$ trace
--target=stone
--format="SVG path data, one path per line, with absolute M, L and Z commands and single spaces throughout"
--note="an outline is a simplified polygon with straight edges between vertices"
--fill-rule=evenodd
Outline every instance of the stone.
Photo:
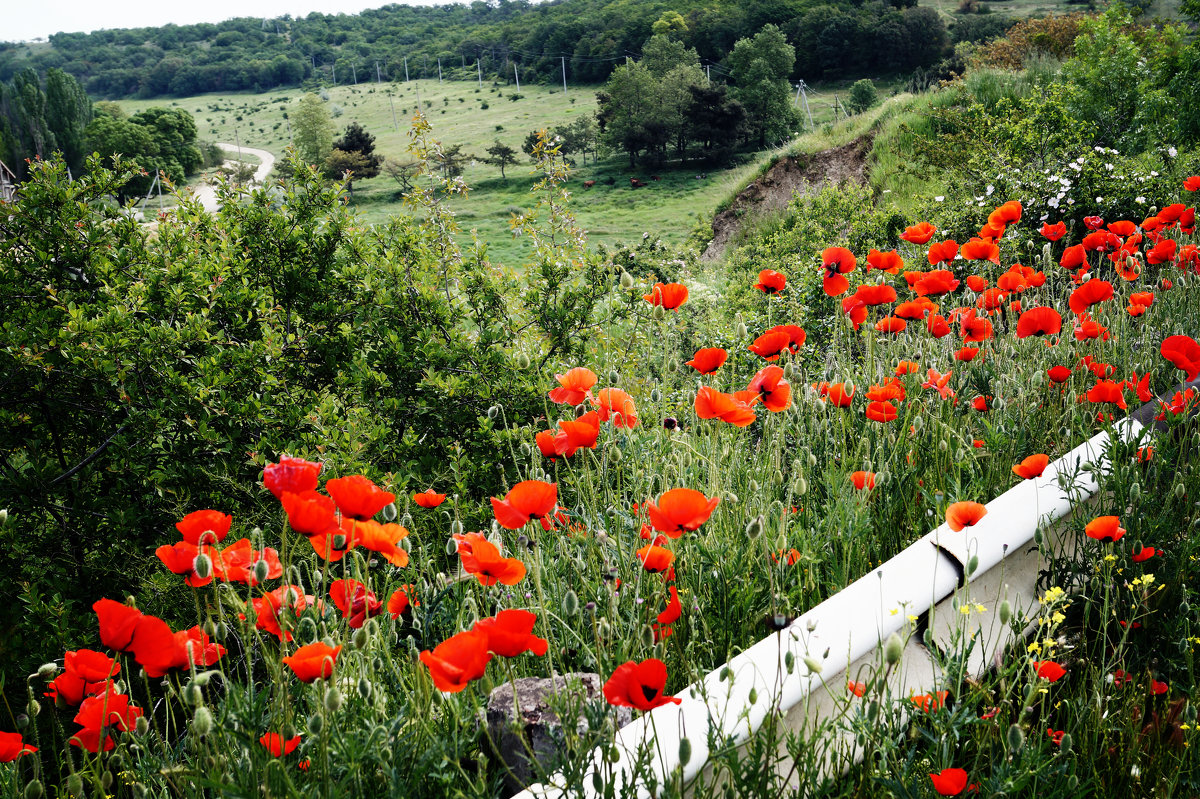
M 581 706 L 598 701 L 604 701 L 601 677 L 595 673 L 569 673 L 551 678 L 527 677 L 504 683 L 493 690 L 488 698 L 486 714 L 488 733 L 496 755 L 505 765 L 504 782 L 509 795 L 528 787 L 537 775 L 530 756 L 543 771 L 552 765 L 564 746 L 563 723 L 551 706 Z M 631 709 L 616 708 L 616 726 L 620 728 L 632 720 Z M 577 733 L 582 734 L 588 730 L 587 719 L 581 714 L 575 721 Z M 565 691 L 569 698 L 560 698 Z

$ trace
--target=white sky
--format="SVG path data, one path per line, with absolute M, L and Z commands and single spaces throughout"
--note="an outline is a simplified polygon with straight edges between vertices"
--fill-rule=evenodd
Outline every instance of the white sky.
M 6 7 L 0 15 L 0 41 L 27 41 L 46 37 L 56 32 L 90 32 L 95 30 L 140 27 L 157 27 L 171 23 L 182 25 L 204 22 L 219 22 L 236 17 L 274 17 L 290 14 L 294 17 L 302 17 L 312 12 L 353 14 L 369 8 L 380 7 L 396 0 L 205 0 L 201 2 L 180 2 L 174 0 L 14 0 L 0 4 Z M 440 5 L 452 0 L 403 0 L 403 5 Z

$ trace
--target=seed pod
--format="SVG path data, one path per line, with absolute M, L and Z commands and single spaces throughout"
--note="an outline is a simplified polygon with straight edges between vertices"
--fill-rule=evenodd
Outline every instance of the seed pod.
M 24 713 L 19 713 L 16 718 L 16 726 L 18 730 L 24 730 L 29 724 L 30 719 L 28 715 Z
M 903 643 L 897 634 L 894 631 L 885 642 L 884 651 L 885 662 L 890 666 L 894 666 L 900 662 L 903 649 Z
M 678 755 L 679 762 L 681 766 L 685 766 L 690 760 L 692 752 L 692 747 L 689 739 L 685 737 L 681 737 L 679 742 Z
M 197 735 L 202 737 L 211 733 L 214 725 L 214 720 L 210 710 L 206 706 L 202 705 L 196 709 L 193 717 L 191 727 L 192 731 Z

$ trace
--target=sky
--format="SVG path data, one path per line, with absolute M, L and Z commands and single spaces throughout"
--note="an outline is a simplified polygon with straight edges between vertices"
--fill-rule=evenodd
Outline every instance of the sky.
M 298 18 L 315 11 L 326 13 L 357 13 L 365 9 L 379 7 L 397 0 L 208 0 L 179 3 L 172 0 L 117 0 L 113 2 L 90 0 L 14 0 L 0 17 L 0 41 L 27 41 L 45 38 L 56 32 L 88 32 L 106 28 L 157 27 L 171 23 L 182 25 L 204 22 L 216 23 L 235 17 L 276 17 L 288 14 Z M 403 0 L 404 5 L 438 5 L 452 0 Z

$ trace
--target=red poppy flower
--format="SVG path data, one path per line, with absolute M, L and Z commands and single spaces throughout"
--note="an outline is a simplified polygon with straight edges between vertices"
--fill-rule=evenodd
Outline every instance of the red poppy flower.
M 160 628 L 170 634 L 170 640 L 164 638 L 160 646 L 161 654 L 156 654 L 153 661 L 140 662 L 143 666 L 147 676 L 151 678 L 160 678 L 173 669 L 189 669 L 194 665 L 198 668 L 205 668 L 218 662 L 226 653 L 225 647 L 212 641 L 204 631 L 198 626 L 172 633 L 163 621 Z M 135 659 L 139 658 L 135 652 Z
M 1109 336 L 1108 329 L 1090 317 L 1088 313 L 1083 313 L 1077 318 L 1074 330 L 1074 336 L 1077 340 L 1082 341 L 1097 339 L 1108 340 Z
M 928 242 L 937 231 L 937 228 L 927 222 L 922 222 L 913 226 L 907 227 L 904 232 L 900 234 L 900 238 L 913 244 L 922 245 Z
M 675 488 L 660 494 L 657 503 L 649 500 L 646 504 L 649 520 L 654 529 L 664 533 L 672 538 L 679 538 L 686 532 L 695 531 L 708 520 L 720 501 L 718 497 L 709 498 L 699 491 L 688 488 Z
M 1085 534 L 1092 539 L 1104 542 L 1115 542 L 1125 535 L 1126 530 L 1120 526 L 1119 517 L 1113 515 L 1096 517 L 1085 526 Z
M 1136 563 L 1144 562 L 1154 557 L 1159 551 L 1152 547 L 1142 547 L 1138 552 L 1131 555 L 1131 560 Z
M 298 533 L 307 537 L 321 535 L 338 527 L 334 499 L 311 490 L 299 494 L 286 492 L 281 497 L 281 503 L 288 516 L 289 525 Z
M 927 259 L 930 265 L 934 266 L 952 261 L 958 252 L 958 244 L 953 240 L 945 240 L 945 241 L 931 245 L 927 254 Z
M 1055 682 L 1062 678 L 1067 672 L 1061 665 L 1054 661 L 1049 660 L 1037 661 L 1033 663 L 1037 676 L 1050 682 Z
M 555 454 L 570 457 L 580 448 L 594 449 L 597 443 L 600 426 L 599 412 L 591 411 L 573 420 L 562 420 L 558 422 L 560 431 L 554 435 Z
M 415 589 L 413 585 L 408 584 L 398 587 L 389 597 L 386 604 L 387 613 L 394 619 L 398 618 L 409 610 L 411 605 L 419 605 L 419 602 L 415 602 L 413 599 Z
M 102 652 L 84 649 L 73 651 L 66 651 L 64 659 L 64 671 L 47 684 L 48 691 L 43 695 L 69 706 L 78 706 L 85 696 L 105 693 L 111 683 L 111 678 L 120 673 L 121 668 L 120 663 Z
M 975 526 L 988 512 L 986 506 L 976 502 L 964 501 L 951 504 L 946 511 L 946 521 L 951 530 L 958 532 L 966 527 Z
M 624 706 L 646 711 L 670 703 L 679 704 L 682 699 L 664 694 L 667 672 L 665 664 L 659 659 L 647 659 L 640 663 L 629 661 L 617 667 L 613 674 L 604 685 L 604 695 L 609 704 L 616 706 Z
M 434 492 L 431 488 L 419 493 L 414 493 L 412 496 L 414 503 L 423 508 L 431 509 L 439 506 L 445 499 L 447 494 Z
M 1069 306 L 1074 313 L 1080 314 L 1092 306 L 1098 303 L 1113 297 L 1114 293 L 1112 284 L 1105 280 L 1093 279 L 1084 283 L 1073 291 L 1069 297 Z
M 899 377 L 908 374 L 914 374 L 920 371 L 919 365 L 917 362 L 908 360 L 901 360 L 898 364 L 894 371 L 894 374 Z
M 867 471 L 855 471 L 850 476 L 851 481 L 857 490 L 867 490 L 874 489 L 876 484 L 876 473 Z
M 1190 176 L 1183 181 L 1183 189 L 1190 192 L 1200 191 L 1200 176 Z
M 1113 253 L 1121 249 L 1123 243 L 1122 238 L 1106 230 L 1098 230 L 1086 235 L 1081 242 L 1081 246 L 1088 252 Z
M 980 275 L 971 275 L 966 278 L 967 287 L 972 291 L 977 292 L 981 292 L 987 288 L 989 284 L 987 279 Z
M 1060 746 L 1065 734 L 1065 730 L 1054 730 L 1051 728 L 1047 728 L 1047 735 L 1055 746 Z
M 871 249 L 868 254 L 867 259 L 867 272 L 871 269 L 876 269 L 891 274 L 898 274 L 904 265 L 904 261 L 896 250 L 884 252 L 875 249 Z
M 508 529 L 519 529 L 532 519 L 541 519 L 552 514 L 557 504 L 557 484 L 536 480 L 518 482 L 508 493 L 504 499 L 491 498 L 495 518 L 499 524 Z
M 383 491 L 364 475 L 352 475 L 328 480 L 325 486 L 327 492 L 333 499 L 343 515 L 362 521 L 372 518 L 386 506 L 394 502 L 395 496 L 392 492 Z
M 1062 383 L 1069 379 L 1072 373 L 1070 368 L 1062 365 L 1058 365 L 1047 370 L 1047 374 L 1052 381 L 1056 383 Z
M 477 578 L 482 585 L 489 586 L 499 583 L 506 585 L 513 585 L 523 579 L 526 573 L 526 565 L 518 558 L 503 558 L 498 548 L 479 533 L 454 534 L 454 536 L 463 569 Z
M 489 638 L 485 630 L 473 629 L 459 633 L 444 641 L 431 651 L 427 650 L 420 653 L 419 658 L 428 668 L 435 685 L 440 691 L 454 693 L 462 691 L 470 682 L 483 676 L 492 657 L 488 648 Z
M 569 370 L 564 374 L 555 376 L 561 386 L 550 391 L 548 396 L 551 401 L 558 404 L 566 404 L 577 406 L 590 396 L 590 389 L 594 386 L 598 379 L 594 372 L 583 367 L 576 367 Z
M 1060 258 L 1060 266 L 1069 270 L 1074 270 L 1087 267 L 1087 254 L 1085 248 L 1081 244 L 1067 247 Z
M 815 386 L 819 394 L 829 402 L 838 407 L 849 407 L 852 403 L 855 391 L 846 391 L 845 384 L 840 382 L 831 384 L 823 382 Z
M 759 396 L 767 409 L 773 412 L 782 412 L 791 406 L 791 386 L 783 377 L 783 369 L 774 365 L 769 365 L 759 371 L 748 385 L 747 390 Z
M 823 280 L 823 290 L 828 296 L 837 297 L 849 290 L 849 282 L 843 275 L 854 270 L 856 265 L 856 257 L 845 247 L 829 247 L 822 252 Z
M 316 489 L 322 464 L 281 454 L 279 464 L 268 463 L 264 468 L 263 479 L 264 486 L 279 500 L 284 492 L 299 493 Z
M 1109 380 L 1099 380 L 1086 394 L 1087 400 L 1093 404 L 1106 403 L 1113 403 L 1123 410 L 1129 408 L 1123 397 L 1123 383 L 1119 383 Z
M 846 687 L 848 692 L 860 698 L 865 694 L 867 686 L 865 682 L 857 681 L 848 681 Z
M 1061 332 L 1062 322 L 1061 316 L 1054 308 L 1044 307 L 1036 307 L 1024 311 L 1018 321 L 1017 328 L 1017 338 L 1025 338 L 1029 336 L 1057 335 Z
M 214 571 L 218 579 L 230 582 L 237 582 L 249 585 L 256 585 L 258 581 L 254 571 L 258 561 L 265 561 L 267 565 L 266 579 L 276 579 L 282 576 L 283 570 L 278 551 L 268 546 L 261 551 L 253 549 L 249 539 L 243 538 L 223 549 L 220 554 L 213 557 Z
M 869 403 L 866 409 L 865 414 L 868 419 L 879 422 L 884 423 L 892 421 L 896 419 L 898 415 L 898 411 L 896 407 L 889 402 L 881 401 L 874 401 Z
M 948 335 L 952 332 L 947 320 L 944 316 L 937 314 L 931 314 L 927 321 L 927 330 L 933 337 L 939 339 Z
M 369 618 L 383 612 L 383 605 L 364 584 L 356 580 L 346 578 L 331 582 L 329 590 L 330 598 L 348 622 L 348 626 L 353 629 L 361 628 Z
M 321 640 L 301 647 L 293 655 L 281 659 L 302 682 L 310 683 L 318 679 L 327 679 L 331 677 L 342 646 L 330 647 Z
M 989 412 L 988 400 L 992 397 L 980 395 L 974 398 L 972 402 L 972 405 L 975 410 L 981 412 Z
M 932 773 L 929 774 L 934 790 L 941 796 L 958 796 L 966 789 L 968 782 L 968 772 L 960 768 L 945 768 L 936 774 Z
M 913 290 L 920 296 L 939 296 L 951 292 L 958 288 L 959 282 L 949 270 L 932 270 L 926 273 L 913 285 Z
M 933 712 L 943 707 L 949 692 L 944 690 L 935 693 L 915 695 L 910 697 L 910 701 L 921 710 L 927 712 Z
M 1002 274 L 997 281 L 997 288 L 1006 293 L 1023 291 L 1029 287 L 1029 283 L 1024 274 L 1019 271 L 1009 270 Z
M 672 551 L 655 543 L 652 543 L 637 550 L 636 554 L 644 569 L 649 572 L 658 573 L 665 572 L 671 568 L 675 556 Z
M 331 528 L 320 534 L 306 537 L 315 553 L 324 560 L 336 562 L 341 560 L 349 551 L 357 547 L 359 543 L 358 534 L 360 523 L 350 517 L 344 517 L 338 526 Z
M 980 348 L 965 346 L 956 351 L 954 355 L 955 360 L 966 362 L 973 361 L 980 353 Z
M 1018 464 L 1012 467 L 1013 473 L 1024 479 L 1030 479 L 1041 476 L 1048 464 L 1049 460 L 1048 456 L 1044 454 L 1035 454 L 1024 459 Z
M 278 758 L 288 755 L 298 747 L 301 741 L 301 736 L 297 735 L 289 739 L 285 739 L 280 733 L 269 732 L 262 735 L 259 739 L 259 743 L 270 752 L 272 756 Z
M 16 732 L 0 732 L 0 762 L 12 762 L 22 756 L 37 752 L 38 748 L 24 743 L 21 734 Z
M 532 634 L 537 618 L 535 614 L 529 611 L 520 609 L 501 610 L 496 616 L 479 620 L 473 625 L 473 629 L 484 632 L 487 637 L 487 649 L 494 654 L 504 657 L 515 657 L 528 651 L 537 656 L 545 655 L 548 648 L 548 641 Z
M 976 238 L 986 240 L 997 240 L 1003 237 L 1006 230 L 1006 226 L 989 218 L 989 222 L 982 226 L 978 232 Z
M 781 353 L 788 350 L 790 346 L 790 338 L 784 331 L 769 331 L 759 335 L 747 349 L 769 361 L 775 361 Z
M 1062 238 L 1066 233 L 1066 227 L 1065 223 L 1060 221 L 1054 224 L 1044 223 L 1041 229 L 1041 235 L 1050 241 L 1055 242 Z
M 102 695 L 89 697 L 83 700 L 73 721 L 82 727 L 70 738 L 70 743 L 93 753 L 111 750 L 115 745 L 111 735 L 115 731 L 131 731 L 136 725 L 137 719 L 144 714 L 141 708 L 131 704 L 127 695 L 117 693 L 111 689 Z
M 727 351 L 722 348 L 703 348 L 696 351 L 692 360 L 685 362 L 700 374 L 709 375 L 714 374 L 726 361 L 728 357 Z
M 540 431 L 535 434 L 535 443 L 542 455 L 552 460 L 559 454 L 555 444 L 555 431 L 550 430 L 548 431 Z
M 1168 693 L 1169 689 L 1169 685 L 1165 682 L 1152 679 L 1151 681 L 1150 692 L 1152 695 L 1159 696 Z
M 786 276 L 780 272 L 768 269 L 759 272 L 758 281 L 754 287 L 767 294 L 773 294 L 781 292 L 786 288 Z
M 907 327 L 907 322 L 903 319 L 892 316 L 882 317 L 876 324 L 875 329 L 880 332 L 887 334 L 897 334 L 903 332 Z
M 252 600 L 252 604 L 256 615 L 255 624 L 257 629 L 273 634 L 282 641 L 290 641 L 294 638 L 290 630 L 285 631 L 279 623 L 285 607 L 290 609 L 290 615 L 297 616 L 311 605 L 319 605 L 313 596 L 304 594 L 303 589 L 296 585 L 285 585 Z M 239 614 L 239 618 L 245 618 L 245 614 Z
M 1182 335 L 1173 335 L 1163 341 L 1160 348 L 1160 354 L 1177 368 L 1185 372 L 1186 380 L 1190 382 L 1200 377 L 1200 344 L 1190 337 Z
M 1146 260 L 1147 264 L 1155 265 L 1166 263 L 1170 263 L 1175 259 L 1177 244 L 1173 239 L 1164 239 L 1156 245 L 1146 252 Z
M 644 300 L 655 306 L 661 306 L 666 310 L 676 310 L 688 300 L 688 290 L 686 286 L 680 283 L 664 284 L 660 282 L 654 285 L 650 294 L 642 296 Z
M 176 524 L 176 528 L 182 535 L 185 542 L 198 546 L 202 543 L 211 544 L 222 541 L 227 535 L 231 526 L 232 520 L 231 516 L 215 510 L 199 510 L 189 514 Z
M 600 420 L 607 421 L 611 419 L 614 427 L 632 429 L 637 426 L 638 416 L 636 406 L 632 397 L 625 391 L 615 388 L 605 388 L 600 391 L 593 402 L 597 407 Z
M 162 545 L 155 550 L 156 555 L 169 571 L 175 574 L 186 575 L 184 583 L 191 587 L 202 587 L 212 582 L 215 576 L 211 570 L 205 578 L 199 577 L 195 571 L 196 558 L 200 553 L 200 548 L 185 541 L 180 541 L 173 545 Z
M 990 261 L 998 265 L 1000 261 L 999 246 L 989 239 L 977 238 L 965 242 L 960 249 L 960 254 L 964 260 L 979 260 Z
M 1015 224 L 1020 221 L 1023 211 L 1023 207 L 1019 200 L 1009 200 L 996 208 L 989 216 L 990 221 L 993 217 L 1000 222 L 1008 224 Z
M 746 402 L 707 386 L 702 386 L 697 392 L 694 403 L 695 412 L 699 418 L 704 419 L 719 418 L 738 427 L 744 427 L 756 420 L 756 415 L 750 404 Z

